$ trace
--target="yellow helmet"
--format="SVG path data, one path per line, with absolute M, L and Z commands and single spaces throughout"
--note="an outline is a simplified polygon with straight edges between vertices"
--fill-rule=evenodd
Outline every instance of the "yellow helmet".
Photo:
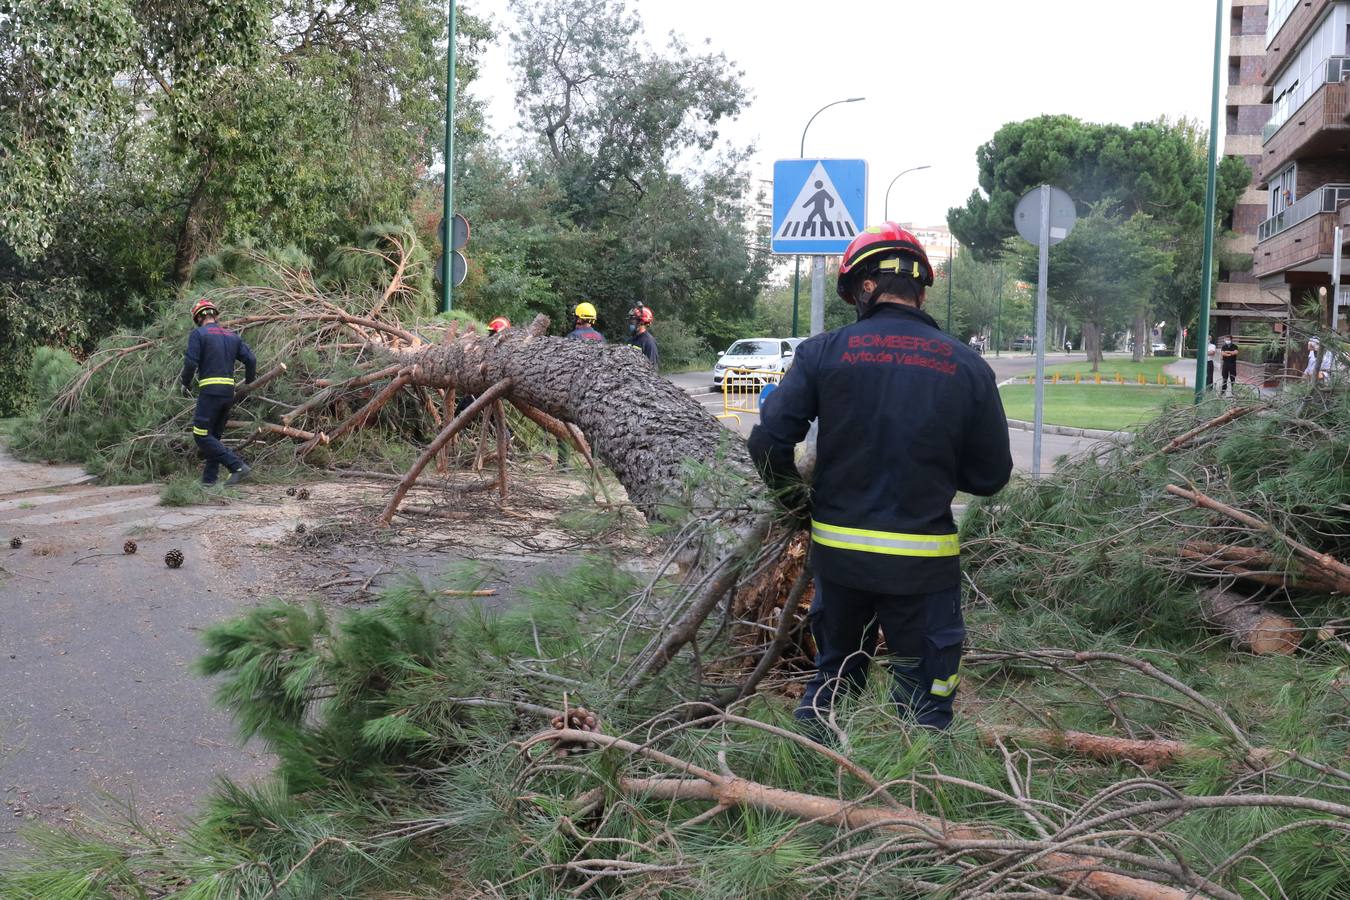
M 575 307 L 574 315 L 579 320 L 593 322 L 597 317 L 597 312 L 595 307 L 589 302 L 582 302 Z

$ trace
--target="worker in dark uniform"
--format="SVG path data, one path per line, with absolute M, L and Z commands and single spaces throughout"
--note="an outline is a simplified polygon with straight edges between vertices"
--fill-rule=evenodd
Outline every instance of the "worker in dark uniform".
M 213 301 L 203 297 L 191 308 L 195 328 L 190 334 L 181 375 L 182 388 L 190 397 L 195 374 L 198 391 L 192 427 L 195 442 L 205 461 L 202 477 L 203 485 L 215 485 L 222 464 L 232 473 L 225 484 L 234 486 L 247 477 L 251 469 L 238 455 L 223 445 L 221 438 L 234 401 L 236 362 L 243 362 L 245 369 L 245 383 L 251 383 L 256 375 L 256 359 L 246 341 L 217 322 L 218 311 Z
M 590 302 L 582 302 L 575 307 L 574 314 L 575 328 L 565 337 L 569 339 L 580 340 L 604 344 L 605 340 L 603 336 L 594 326 L 597 316 L 596 308 Z
M 925 727 L 946 728 L 951 722 L 965 630 L 961 608 L 959 543 L 950 505 L 957 490 L 988 497 L 1007 484 L 1012 466 L 1007 425 L 993 372 L 978 354 L 944 333 L 922 307 L 934 273 L 922 245 L 911 233 L 890 222 L 861 233 L 848 247 L 838 274 L 838 295 L 856 307 L 858 322 L 803 341 L 779 387 L 764 402 L 760 421 L 749 438 L 749 451 L 766 479 L 792 511 L 810 515 L 812 542 L 810 563 L 816 584 L 809 619 L 818 650 L 815 673 L 795 714 L 816 734 L 838 690 L 862 687 L 880 627 L 890 653 L 885 662 L 894 677 L 893 697 L 903 713 Z M 794 465 L 794 449 L 814 420 L 818 420 L 817 454 L 812 485 L 808 489 Z
M 649 328 L 653 321 L 653 315 L 652 310 L 639 302 L 629 313 L 628 320 L 628 325 L 630 337 L 629 344 L 638 347 L 648 360 L 654 370 L 659 370 L 659 352 L 655 338 L 651 335 Z

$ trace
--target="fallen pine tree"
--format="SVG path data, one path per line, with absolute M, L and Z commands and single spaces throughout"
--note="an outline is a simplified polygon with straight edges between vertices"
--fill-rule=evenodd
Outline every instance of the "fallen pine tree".
M 1346 689 L 1336 651 L 1244 661 L 1208 647 L 1200 593 L 1236 577 L 1164 546 L 1250 549 L 1245 572 L 1282 576 L 1281 593 L 1262 597 L 1310 626 L 1335 628 L 1345 610 L 1337 595 L 1309 589 L 1307 548 L 1330 559 L 1315 568 L 1325 578 L 1346 555 L 1344 445 L 1344 398 L 1317 393 L 1239 416 L 1175 411 L 1129 448 L 1115 448 L 974 507 L 964 527 L 974 591 L 961 727 L 938 738 L 897 719 L 878 683 L 827 722 L 835 750 L 791 732 L 785 711 L 812 649 L 804 620 L 810 593 L 802 535 L 776 522 L 739 441 L 630 351 L 548 338 L 543 321 L 496 336 L 392 316 L 399 293 L 332 296 L 284 272 L 277 287 L 230 286 L 242 328 L 289 368 L 243 405 L 241 438 L 268 440 L 269 460 L 317 466 L 369 460 L 372 432 L 403 444 L 393 495 L 368 520 L 416 529 L 419 515 L 400 495 L 436 466 L 485 464 L 494 440 L 499 490 L 507 489 L 504 412 L 594 452 L 666 540 L 655 576 L 639 582 L 602 560 L 546 585 L 533 603 L 491 620 L 447 607 L 447 597 L 473 595 L 474 582 L 390 592 L 381 605 L 332 623 L 323 613 L 277 603 L 211 630 L 203 671 L 220 677 L 220 703 L 280 758 L 277 784 L 253 789 L 224 785 L 186 838 L 48 836 L 41 857 L 0 874 L 4 896 L 39 897 L 62 878 L 118 896 L 360 897 L 395 891 L 425 896 L 824 896 L 887 893 L 965 896 L 1240 896 L 1249 889 L 1309 898 L 1332 898 L 1347 856 L 1346 773 L 1331 763 L 1346 753 Z M 150 340 L 117 342 L 65 391 L 43 422 L 54 436 L 114 412 L 174 364 L 183 327 L 167 326 Z M 105 447 L 110 460 L 173 459 L 185 405 L 167 394 Z M 582 701 L 597 729 L 538 729 Z M 458 435 L 475 425 L 478 450 L 446 459 Z M 1201 494 L 1249 517 L 1246 522 L 1193 501 Z M 564 751 L 535 758 L 515 752 L 534 743 Z

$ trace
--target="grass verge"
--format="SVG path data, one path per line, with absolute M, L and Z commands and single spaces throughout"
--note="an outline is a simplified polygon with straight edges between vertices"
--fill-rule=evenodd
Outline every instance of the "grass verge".
M 1164 373 L 1166 367 L 1176 362 L 1178 357 L 1149 357 L 1137 363 L 1130 359 L 1120 359 L 1108 358 L 1103 360 L 1099 367 L 1104 381 L 1108 378 L 1113 379 L 1117 372 L 1128 380 L 1135 380 L 1140 373 L 1151 381 L 1156 382 L 1157 376 Z M 1047 365 L 1046 371 L 1049 376 L 1058 375 L 1071 377 L 1075 374 L 1088 375 L 1092 374 L 1092 363 L 1087 361 Z
M 1183 399 L 1190 394 L 1187 388 L 1142 387 L 1135 385 L 1047 384 L 1045 388 L 1045 421 L 1051 424 L 1105 430 L 1137 430 L 1157 416 L 1169 402 Z M 1005 385 L 1000 391 L 1007 417 L 1030 422 L 1034 414 L 1034 386 L 1027 384 Z

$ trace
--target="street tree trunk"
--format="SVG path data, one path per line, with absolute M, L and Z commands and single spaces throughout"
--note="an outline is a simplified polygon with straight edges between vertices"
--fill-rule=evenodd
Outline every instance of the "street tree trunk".
M 649 518 L 672 520 L 688 512 L 732 510 L 733 517 L 749 520 L 772 509 L 744 445 L 692 397 L 656 373 L 641 354 L 628 345 L 602 345 L 542 335 L 547 319 L 526 329 L 511 329 L 496 336 L 467 335 L 448 342 L 401 353 L 405 366 L 412 369 L 412 383 L 475 395 L 509 378 L 513 382 L 507 396 L 579 427 L 595 452 L 623 484 L 632 502 Z

